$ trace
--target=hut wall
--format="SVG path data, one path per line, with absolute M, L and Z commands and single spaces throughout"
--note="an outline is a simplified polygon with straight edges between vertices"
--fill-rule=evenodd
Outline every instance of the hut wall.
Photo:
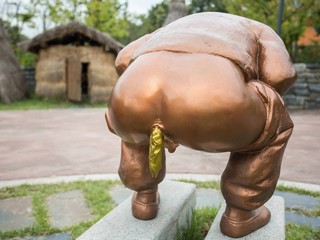
M 38 62 L 36 66 L 36 76 L 35 74 L 36 82 L 36 93 L 37 95 L 49 98 L 57 98 L 66 99 L 66 65 L 65 61 L 66 57 L 59 54 L 55 51 L 56 47 L 53 47 L 48 49 L 44 49 L 40 51 L 39 58 Z
M 67 86 L 66 71 L 67 67 L 66 62 L 68 58 L 75 58 L 79 59 L 81 63 L 89 63 L 88 74 L 89 87 L 88 91 L 90 102 L 107 102 L 110 96 L 112 89 L 118 78 L 114 65 L 115 59 L 115 54 L 106 52 L 101 47 L 81 46 L 80 47 L 74 46 L 69 46 L 57 45 L 40 51 L 39 61 L 36 67 L 36 93 L 41 96 L 49 97 L 62 98 L 66 99 Z

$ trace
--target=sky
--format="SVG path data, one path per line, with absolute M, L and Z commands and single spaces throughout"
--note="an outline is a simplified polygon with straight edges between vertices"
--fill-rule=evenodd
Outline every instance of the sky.
M 148 11 L 151 7 L 152 6 L 162 1 L 163 0 L 128 0 L 128 11 L 133 13 L 140 14 L 148 12 Z

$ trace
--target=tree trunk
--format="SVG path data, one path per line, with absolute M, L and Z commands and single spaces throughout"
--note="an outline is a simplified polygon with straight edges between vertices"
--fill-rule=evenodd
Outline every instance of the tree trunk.
M 13 52 L 8 39 L 4 28 L 2 24 L 0 24 L 0 101 L 2 102 L 9 103 L 13 101 L 21 99 L 25 96 L 27 90 L 25 80 L 23 76 L 17 60 Z
M 185 0 L 171 0 L 169 4 L 169 10 L 168 15 L 165 21 L 164 26 L 178 19 L 187 15 L 187 8 L 185 2 Z

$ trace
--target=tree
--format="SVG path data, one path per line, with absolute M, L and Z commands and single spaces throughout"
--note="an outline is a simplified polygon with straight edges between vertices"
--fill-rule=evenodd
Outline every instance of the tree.
M 188 7 L 189 14 L 190 13 L 208 12 L 212 11 L 221 12 L 227 12 L 225 5 L 223 0 L 192 0 Z
M 45 4 L 48 4 L 49 14 L 51 21 L 55 23 L 55 25 L 65 24 L 71 21 L 74 21 L 83 22 L 84 11 L 85 11 L 87 1 L 85 0 L 52 0 L 52 2 L 48 2 Z
M 152 32 L 156 30 L 157 29 L 162 27 L 168 14 L 168 2 L 169 1 L 165 0 L 151 7 L 147 14 L 143 15 L 135 16 L 131 16 L 131 19 L 129 20 L 130 24 L 128 37 L 125 43 L 128 43 L 135 40 L 144 35 Z
M 18 42 L 22 41 L 24 38 L 24 34 L 23 36 L 22 31 L 23 29 L 26 24 L 31 26 L 34 23 L 32 22 L 34 15 L 30 5 L 18 0 L 4 0 L 4 1 L 0 3 L 1 15 L 2 15 L 1 19 L 2 25 L 8 31 L 11 42 L 12 43 L 14 47 L 16 47 Z
M 319 0 L 286 0 L 284 10 L 282 25 L 282 38 L 293 58 L 295 57 L 296 42 L 303 32 L 308 20 L 317 13 L 320 9 L 320 5 Z M 277 23 L 277 13 L 279 5 L 279 0 L 257 0 L 249 2 L 245 0 L 224 0 L 227 11 L 231 13 L 247 17 L 264 23 L 270 26 L 275 30 Z M 314 22 L 319 22 L 319 18 L 318 20 Z
M 127 19 L 127 2 L 121 3 L 117 0 L 91 0 L 86 3 L 87 9 L 85 13 L 85 22 L 90 26 L 103 32 L 106 32 L 116 39 L 123 42 L 128 35 L 129 23 Z
M 17 60 L 14 55 L 9 42 L 3 25 L 0 23 L 0 101 L 2 102 L 9 103 L 13 101 L 18 100 L 24 97 L 27 91 L 26 84 L 23 77 Z
M 6 0 L 1 2 L 0 1 L 0 6 L 2 19 L 0 19 L 0 23 L 7 33 L 13 51 L 15 55 L 19 61 L 21 65 L 26 66 L 30 66 L 34 65 L 35 61 L 35 56 L 32 54 L 23 52 L 18 46 L 18 43 L 28 38 L 22 33 L 25 26 L 29 26 L 31 27 L 35 25 L 33 21 L 34 17 L 34 13 L 33 9 L 30 4 L 26 3 L 26 1 L 10 0 Z

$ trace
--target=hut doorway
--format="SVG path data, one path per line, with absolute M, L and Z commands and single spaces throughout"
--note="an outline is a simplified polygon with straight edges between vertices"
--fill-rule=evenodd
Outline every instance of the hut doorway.
M 88 79 L 88 75 L 89 63 L 82 63 L 78 60 L 80 59 L 73 58 L 69 58 L 71 59 L 67 59 L 67 89 L 68 99 L 72 101 L 76 101 L 78 102 L 82 100 L 87 100 L 88 98 L 89 83 Z
M 81 96 L 82 100 L 88 100 L 88 88 L 89 90 L 88 75 L 89 63 L 81 63 Z

